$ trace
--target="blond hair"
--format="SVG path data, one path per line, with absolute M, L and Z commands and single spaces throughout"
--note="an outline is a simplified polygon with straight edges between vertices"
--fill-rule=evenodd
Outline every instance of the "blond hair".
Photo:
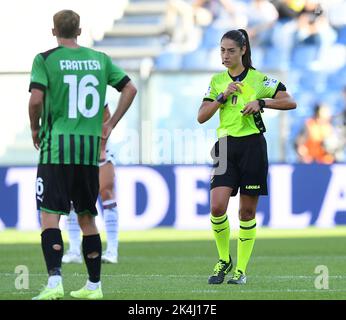
M 79 33 L 80 17 L 77 13 L 71 10 L 62 10 L 58 12 L 53 16 L 54 27 L 56 32 L 56 36 L 63 38 L 67 38 L 68 39 L 77 37 Z

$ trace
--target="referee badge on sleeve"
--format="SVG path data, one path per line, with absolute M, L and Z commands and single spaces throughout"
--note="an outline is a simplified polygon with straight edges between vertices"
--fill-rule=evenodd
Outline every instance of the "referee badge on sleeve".
M 211 91 L 211 87 L 209 85 L 207 92 L 205 93 L 205 97 L 209 96 Z
M 273 78 L 271 78 L 265 77 L 264 80 L 264 86 L 266 87 L 275 88 L 278 82 L 279 81 Z

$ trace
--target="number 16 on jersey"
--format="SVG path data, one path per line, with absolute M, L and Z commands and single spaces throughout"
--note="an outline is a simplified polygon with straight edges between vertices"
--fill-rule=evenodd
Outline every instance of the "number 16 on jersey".
M 100 97 L 96 87 L 99 83 L 98 79 L 93 75 L 84 75 L 78 83 L 77 75 L 64 75 L 64 83 L 69 84 L 69 100 L 68 107 L 69 105 L 68 117 L 71 119 L 77 119 L 77 108 L 83 116 L 87 118 L 91 118 L 95 116 L 98 112 L 100 104 Z M 88 94 L 92 96 L 92 104 L 90 108 L 86 107 Z

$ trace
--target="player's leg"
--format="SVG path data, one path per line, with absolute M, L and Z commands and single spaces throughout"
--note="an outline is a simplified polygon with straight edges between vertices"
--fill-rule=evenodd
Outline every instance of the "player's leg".
M 216 187 L 211 190 L 211 224 L 216 244 L 219 257 L 219 261 L 215 266 L 213 275 L 209 277 L 208 282 L 210 284 L 219 284 L 223 282 L 226 274 L 231 270 L 232 266 L 232 261 L 230 255 L 230 247 L 229 243 L 230 239 L 230 229 L 228 217 L 226 212 L 227 210 L 229 199 L 232 193 L 232 188 L 226 187 Z
M 69 216 L 67 217 L 66 222 L 67 231 L 69 239 L 69 249 L 64 255 L 62 259 L 63 264 L 64 263 L 82 263 L 81 251 L 80 246 L 81 248 L 81 241 L 80 228 L 77 215 L 74 210 L 72 203 L 71 205 L 71 210 Z
M 49 276 L 48 281 L 48 287 L 52 288 L 56 286 L 61 280 L 61 260 L 63 252 L 63 241 L 61 236 L 61 232 L 59 226 L 60 215 L 43 211 L 41 211 L 41 221 L 42 227 L 41 240 L 41 244 Z
M 114 180 L 115 178 L 114 165 L 110 162 L 106 162 L 104 165 L 100 166 L 99 180 L 100 182 L 100 194 L 102 199 L 103 211 L 106 232 L 107 238 L 107 247 L 106 251 L 102 255 L 102 262 L 109 263 L 117 263 L 118 259 L 118 213 L 117 204 L 115 200 Z
M 240 227 L 239 231 L 239 235 L 237 245 L 237 265 L 234 273 L 232 277 L 228 282 L 230 284 L 246 284 L 246 268 L 250 259 L 251 255 L 254 245 L 256 237 L 256 220 L 255 216 L 259 196 L 253 196 L 241 194 L 240 197 L 239 220 Z
M 73 192 L 73 201 L 83 235 L 82 246 L 82 250 L 88 273 L 88 279 L 86 284 L 82 289 L 70 292 L 72 297 L 84 299 L 100 299 L 103 297 L 100 278 L 101 272 L 101 260 L 102 248 L 101 239 L 95 221 L 95 217 L 97 214 L 96 203 L 99 190 L 99 171 L 97 166 L 76 166 L 75 182 Z
M 59 227 L 60 214 L 68 214 L 69 210 L 69 192 L 68 188 L 69 182 L 69 171 L 64 166 L 56 165 L 39 165 L 38 169 L 36 189 L 37 206 L 41 213 L 41 223 L 42 227 L 41 240 L 41 245 L 49 277 L 47 285 L 38 296 L 32 298 L 35 300 L 46 300 L 63 298 L 64 294 L 62 283 L 61 268 L 64 246 L 63 241 Z
M 79 290 L 70 292 L 72 297 L 82 299 L 102 299 L 103 297 L 100 278 L 101 270 L 101 260 L 102 248 L 101 239 L 96 225 L 94 216 L 88 214 L 78 215 L 78 220 L 83 234 L 82 247 L 83 254 L 87 269 L 88 273 L 88 279 L 85 286 Z
M 47 269 L 48 273 L 48 281 L 46 286 L 40 293 L 39 295 L 34 297 L 33 300 L 54 300 L 63 298 L 64 294 L 61 271 L 61 263 L 63 252 L 63 242 L 60 229 L 59 228 L 59 221 L 60 215 L 41 211 L 41 220 L 42 226 L 41 241 L 41 245 Z

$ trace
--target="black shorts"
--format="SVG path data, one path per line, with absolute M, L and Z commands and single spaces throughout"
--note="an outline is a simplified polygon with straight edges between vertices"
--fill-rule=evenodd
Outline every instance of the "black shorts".
M 268 163 L 266 140 L 262 134 L 255 134 L 250 136 L 240 137 L 233 137 L 229 136 L 221 138 L 215 144 L 211 152 L 213 159 L 213 170 L 210 188 L 212 189 L 216 187 L 225 186 L 229 187 L 233 189 L 232 196 L 236 196 L 239 188 L 241 194 L 250 195 L 268 195 L 267 185 Z
M 73 202 L 73 206 L 77 214 L 90 214 L 94 216 L 98 214 L 96 207 L 96 203 L 99 191 L 99 170 L 98 166 L 53 164 L 39 164 L 37 169 L 36 192 L 37 209 L 50 213 L 61 214 L 66 215 L 70 213 L 71 201 Z

